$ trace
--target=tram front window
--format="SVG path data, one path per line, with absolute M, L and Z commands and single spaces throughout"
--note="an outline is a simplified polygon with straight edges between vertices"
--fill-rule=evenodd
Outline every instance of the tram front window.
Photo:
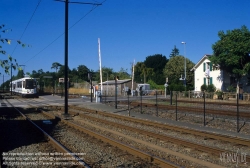
M 36 82 L 33 80 L 28 79 L 27 78 L 26 83 L 25 89 L 34 89 L 36 86 Z

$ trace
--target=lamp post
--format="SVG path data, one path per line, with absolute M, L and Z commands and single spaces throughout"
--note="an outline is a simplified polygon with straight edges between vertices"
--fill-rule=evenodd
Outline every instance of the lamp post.
M 185 48 L 186 42 L 182 42 L 180 43 L 184 45 L 184 74 L 185 72 L 184 77 L 184 81 L 185 89 L 186 91 L 186 57 Z
M 107 84 L 106 86 L 107 88 L 106 87 L 107 93 L 108 96 L 108 71 L 107 74 Z

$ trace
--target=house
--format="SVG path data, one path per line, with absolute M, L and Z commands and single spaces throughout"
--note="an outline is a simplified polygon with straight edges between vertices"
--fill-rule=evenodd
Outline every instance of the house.
M 228 73 L 220 69 L 219 65 L 215 65 L 211 63 L 209 59 L 208 58 L 212 55 L 205 54 L 191 70 L 192 71 L 194 71 L 194 85 L 195 91 L 201 91 L 201 86 L 204 84 L 208 85 L 213 84 L 216 88 L 216 90 L 219 90 L 227 92 L 228 91 L 228 87 L 231 86 L 236 88 L 237 84 L 236 82 L 236 78 Z M 249 76 L 245 76 L 241 79 L 240 86 L 244 92 L 250 92 L 250 78 Z

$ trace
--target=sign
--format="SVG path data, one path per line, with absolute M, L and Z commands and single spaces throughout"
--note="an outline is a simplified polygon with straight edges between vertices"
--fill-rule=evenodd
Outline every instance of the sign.
M 64 83 L 64 78 L 59 78 L 59 83 Z M 69 82 L 69 77 L 68 80 Z

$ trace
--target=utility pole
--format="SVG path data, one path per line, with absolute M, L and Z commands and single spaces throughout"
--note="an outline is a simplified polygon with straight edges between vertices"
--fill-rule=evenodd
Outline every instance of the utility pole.
M 13 87 L 12 80 L 12 68 L 13 64 L 11 62 L 11 97 L 12 95 L 12 85 Z
M 65 59 L 64 57 L 65 63 L 64 78 L 65 94 L 65 107 L 64 105 L 65 113 L 63 114 L 67 115 L 68 113 L 68 81 L 69 83 L 68 78 L 68 4 L 71 3 L 82 4 L 97 5 L 101 5 L 103 4 L 96 3 L 92 3 L 76 2 L 69 2 L 69 0 L 54 0 L 56 1 L 65 2 Z
M 184 45 L 184 78 L 185 92 L 186 90 L 186 53 L 185 48 L 186 42 L 182 42 L 180 43 Z

